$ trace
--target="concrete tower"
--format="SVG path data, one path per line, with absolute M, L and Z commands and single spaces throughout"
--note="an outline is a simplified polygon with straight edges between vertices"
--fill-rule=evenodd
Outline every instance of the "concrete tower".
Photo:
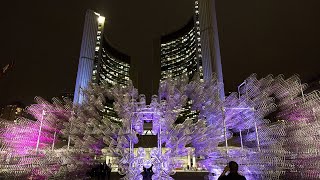
M 203 69 L 204 81 L 211 79 L 213 71 L 217 74 L 218 82 L 223 83 L 223 77 L 221 60 L 219 40 L 218 30 L 217 19 L 216 15 L 215 0 L 195 0 L 195 21 L 196 21 L 195 25 L 197 30 L 197 34 L 200 35 L 200 40 L 198 37 L 198 43 L 200 43 L 199 51 L 199 55 L 202 60 Z M 220 91 L 220 99 L 224 99 L 225 94 L 224 91 L 224 87 Z
M 104 27 L 105 18 L 99 14 L 91 10 L 88 10 L 85 17 L 84 29 L 83 32 L 81 48 L 79 60 L 77 76 L 75 89 L 74 94 L 74 104 L 82 104 L 84 96 L 83 90 L 87 88 L 88 84 L 92 81 L 92 77 L 94 68 L 94 63 L 96 58 L 96 54 L 101 55 L 102 36 Z

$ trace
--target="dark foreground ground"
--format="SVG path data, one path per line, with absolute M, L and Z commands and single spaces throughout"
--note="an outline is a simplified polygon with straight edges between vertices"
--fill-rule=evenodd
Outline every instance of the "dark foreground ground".
M 173 176 L 172 177 L 176 180 L 204 180 L 204 177 L 209 173 L 203 172 L 194 172 L 196 173 L 190 172 L 181 172 L 177 173 Z M 111 180 L 118 180 L 120 179 L 120 175 L 118 173 L 114 172 L 111 175 Z

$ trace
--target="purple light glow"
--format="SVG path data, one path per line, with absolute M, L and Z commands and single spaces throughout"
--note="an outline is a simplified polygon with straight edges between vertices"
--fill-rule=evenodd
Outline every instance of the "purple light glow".
M 174 81 L 170 79 L 161 82 L 159 90 L 159 96 L 153 96 L 150 105 L 146 105 L 146 96 L 138 95 L 138 91 L 130 84 L 126 87 L 116 86 L 110 90 L 102 86 L 92 85 L 86 90 L 86 101 L 81 105 L 74 106 L 70 103 L 62 103 L 56 100 L 52 104 L 40 98 L 36 98 L 37 104 L 31 106 L 27 109 L 38 121 L 32 121 L 21 117 L 17 124 L 9 123 L 4 123 L 4 128 L 0 130 L 2 146 L 0 166 L 7 169 L 6 177 L 25 176 L 34 176 L 38 178 L 59 177 L 85 170 L 91 167 L 95 155 L 109 156 L 115 158 L 120 168 L 120 173 L 126 175 L 124 179 L 141 179 L 142 167 L 153 165 L 154 174 L 153 179 L 173 179 L 169 176 L 174 174 L 176 168 L 182 168 L 183 162 L 179 159 L 189 155 L 202 158 L 193 164 L 198 164 L 218 176 L 228 161 L 233 160 L 239 163 L 241 172 L 249 179 L 278 179 L 284 175 L 299 179 L 297 172 L 310 179 L 320 178 L 319 155 L 320 101 L 320 93 L 316 91 L 308 94 L 302 94 L 306 87 L 296 76 L 286 79 L 282 76 L 268 76 L 259 80 L 252 74 L 239 89 L 239 94 L 232 93 L 222 101 L 218 98 L 220 85 L 214 75 L 210 82 L 203 82 L 198 79 L 190 82 L 184 80 Z M 138 143 L 137 134 L 142 134 L 144 121 L 152 121 L 152 132 L 158 135 L 158 148 L 152 149 L 149 159 L 145 159 L 144 149 L 140 148 L 136 156 L 133 150 L 134 144 Z M 116 123 L 100 115 L 104 110 L 105 97 L 114 99 L 114 108 L 122 121 Z M 180 124 L 175 123 L 178 116 L 187 103 L 187 99 L 192 100 L 192 110 L 200 112 L 194 120 L 188 119 Z M 55 133 L 69 139 L 68 146 L 51 151 Z M 279 121 L 272 123 L 264 117 L 276 110 L 280 111 L 277 115 Z M 167 149 L 160 149 L 163 145 Z M 210 179 L 217 179 L 213 175 Z M 38 152 L 35 150 L 38 143 Z

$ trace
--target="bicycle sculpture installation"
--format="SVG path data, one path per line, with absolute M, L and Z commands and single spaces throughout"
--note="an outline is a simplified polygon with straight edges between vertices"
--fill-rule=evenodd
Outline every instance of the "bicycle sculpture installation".
M 1 120 L 0 136 L 1 140 L 0 169 L 0 176 L 8 179 L 34 177 L 38 179 L 58 178 L 62 179 L 73 178 L 82 179 L 87 176 L 85 172 L 92 168 L 96 156 L 106 156 L 113 157 L 114 163 L 118 165 L 119 174 L 124 175 L 123 180 L 131 180 L 142 179 L 143 167 L 152 169 L 154 173 L 152 179 L 172 179 L 176 169 L 183 166 L 182 157 L 186 157 L 189 152 L 188 148 L 193 147 L 193 155 L 200 158 L 197 164 L 212 173 L 219 174 L 228 161 L 233 160 L 240 164 L 240 171 L 249 179 L 278 179 L 282 177 L 289 177 L 293 179 L 313 179 L 320 178 L 319 131 L 320 100 L 319 91 L 315 91 L 305 94 L 307 84 L 302 84 L 296 75 L 286 79 L 281 75 L 274 77 L 270 75 L 259 80 L 254 73 L 243 82 L 236 92 L 232 93 L 223 99 L 219 98 L 219 92 L 222 87 L 214 76 L 210 81 L 206 82 L 197 77 L 191 81 L 186 78 L 175 80 L 169 79 L 160 82 L 158 95 L 152 96 L 150 105 L 146 104 L 146 97 L 138 92 L 131 83 L 127 86 L 117 85 L 111 88 L 101 85 L 92 85 L 85 90 L 86 98 L 84 103 L 80 105 L 74 105 L 71 101 L 54 99 L 52 103 L 38 97 L 35 104 L 27 108 L 27 112 L 32 115 L 35 119 L 20 118 L 16 123 Z M 144 149 L 139 147 L 135 154 L 135 145 L 139 141 L 137 135 L 143 133 L 145 122 L 152 122 L 152 134 L 157 135 L 158 145 L 151 150 L 150 157 L 146 159 L 146 153 Z M 186 119 L 178 124 L 177 119 L 188 101 L 192 102 L 191 108 L 196 114 L 194 119 Z M 121 121 L 116 121 L 104 116 L 106 99 L 114 100 L 113 107 Z M 216 179 L 217 175 L 210 178 Z M 267 117 L 273 118 L 268 121 Z M 61 147 L 56 145 L 65 144 Z

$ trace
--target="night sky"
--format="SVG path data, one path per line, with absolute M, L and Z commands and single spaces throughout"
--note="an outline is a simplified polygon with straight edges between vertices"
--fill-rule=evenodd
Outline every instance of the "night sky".
M 153 1 L 147 0 L 131 1 L 109 0 L 100 1 L 80 0 L 57 0 L 53 1 L 43 0 L 21 1 L 12 0 L 2 6 L 0 37 L 1 35 L 0 62 L 1 68 L 14 59 L 15 65 L 13 69 L 0 79 L 0 104 L 6 104 L 18 101 L 28 104 L 33 101 L 34 96 L 41 96 L 48 99 L 66 92 L 73 92 L 76 77 L 84 19 L 86 9 L 92 9 L 106 16 L 107 22 L 105 32 L 107 38 L 114 47 L 131 56 L 132 60 L 133 81 L 140 93 L 144 93 L 150 98 L 151 94 L 156 93 L 160 74 L 159 64 L 153 56 L 153 42 L 155 38 L 174 31 L 186 24 L 193 14 L 193 0 L 165 0 Z M 226 91 L 236 91 L 236 86 L 252 73 L 256 73 L 261 77 L 271 73 L 275 75 L 284 73 L 287 77 L 296 73 L 301 75 L 304 82 L 320 75 L 320 0 L 217 0 L 217 11 L 223 69 Z

